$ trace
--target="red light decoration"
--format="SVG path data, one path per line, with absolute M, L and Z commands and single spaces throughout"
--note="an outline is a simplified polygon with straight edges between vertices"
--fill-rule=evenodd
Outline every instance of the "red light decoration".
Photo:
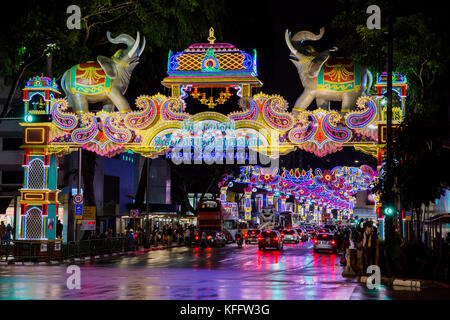
M 44 164 L 45 166 L 49 166 L 50 159 L 50 155 L 45 155 L 44 158 Z
M 23 164 L 23 166 L 27 166 L 29 162 L 29 156 L 26 152 L 23 156 L 22 166 Z
M 26 215 L 26 211 L 27 205 L 24 203 L 23 203 L 20 205 L 21 209 L 21 215 Z

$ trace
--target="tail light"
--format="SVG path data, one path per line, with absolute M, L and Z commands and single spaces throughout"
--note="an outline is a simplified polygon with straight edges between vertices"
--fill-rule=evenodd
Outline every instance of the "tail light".
M 316 239 L 314 239 L 314 243 L 317 244 L 318 242 L 318 240 Z
M 209 240 L 213 237 L 210 236 L 208 236 L 207 239 Z
M 248 237 L 248 233 L 247 233 L 243 235 L 245 236 L 243 237 L 247 238 Z
M 284 233 L 281 233 L 281 236 L 284 236 Z
M 278 237 L 276 237 L 272 238 L 276 241 L 278 241 Z
M 262 236 L 260 234 L 257 238 L 258 240 L 262 240 Z
M 332 240 L 331 243 L 333 246 L 335 244 L 335 240 Z
M 198 240 L 199 238 L 199 236 L 195 236 L 195 240 Z

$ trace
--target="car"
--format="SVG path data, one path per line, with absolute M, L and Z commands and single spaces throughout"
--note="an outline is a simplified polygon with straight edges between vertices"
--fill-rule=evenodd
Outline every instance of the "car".
M 219 246 L 223 247 L 226 245 L 227 241 L 225 236 L 223 232 L 221 231 L 204 231 L 206 232 L 207 240 L 208 245 L 212 247 L 213 246 Z M 201 236 L 203 231 L 199 231 L 195 233 L 195 234 L 193 242 L 194 245 L 200 245 L 201 241 Z
M 279 250 L 283 250 L 283 240 L 280 233 L 276 230 L 266 230 L 261 232 L 258 236 L 258 246 L 259 250 L 263 250 L 267 248 L 274 248 Z
M 310 238 L 313 238 L 315 235 L 315 229 L 311 227 L 307 227 L 309 228 L 306 228 L 307 233 L 308 233 Z
M 308 240 L 309 239 L 309 235 L 306 229 L 304 228 L 298 228 L 294 229 L 296 230 L 298 235 L 299 235 L 300 240 L 303 241 L 303 242 Z
M 321 250 L 331 251 L 335 253 L 337 252 L 337 243 L 333 234 L 334 233 L 318 233 L 316 237 L 314 239 L 314 251 L 315 253 Z
M 280 234 L 283 240 L 283 243 L 285 243 L 289 242 L 298 244 L 300 241 L 298 234 L 295 229 L 283 229 Z
M 258 236 L 261 232 L 261 230 L 257 229 L 249 229 L 244 235 L 244 239 L 246 244 L 251 244 L 253 243 L 257 244 L 258 242 Z

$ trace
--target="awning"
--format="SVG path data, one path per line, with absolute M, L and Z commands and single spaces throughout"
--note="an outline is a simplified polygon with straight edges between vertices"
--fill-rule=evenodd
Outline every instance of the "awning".
M 450 213 L 442 213 L 435 215 L 424 222 L 426 223 L 441 223 L 439 224 L 446 223 L 450 223 Z

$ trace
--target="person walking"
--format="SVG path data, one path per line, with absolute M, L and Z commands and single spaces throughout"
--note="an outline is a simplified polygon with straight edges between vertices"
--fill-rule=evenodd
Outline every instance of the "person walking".
M 59 219 L 57 220 L 56 229 L 56 238 L 60 239 L 62 238 L 63 226 L 63 225 Z
M 167 230 L 167 240 L 168 246 L 171 246 L 172 245 L 173 235 L 173 228 L 170 226 Z
M 371 240 L 373 229 L 372 231 L 371 224 L 368 222 L 365 227 L 365 229 L 363 235 L 363 273 L 365 273 L 365 271 L 370 264 L 371 266 L 371 252 L 372 238 Z
M 207 235 L 205 231 L 203 231 L 201 235 L 201 239 L 200 246 L 201 247 L 207 248 L 208 246 L 207 239 Z
M 191 231 L 189 227 L 186 229 L 185 236 L 185 242 L 187 246 L 190 246 L 191 244 Z

